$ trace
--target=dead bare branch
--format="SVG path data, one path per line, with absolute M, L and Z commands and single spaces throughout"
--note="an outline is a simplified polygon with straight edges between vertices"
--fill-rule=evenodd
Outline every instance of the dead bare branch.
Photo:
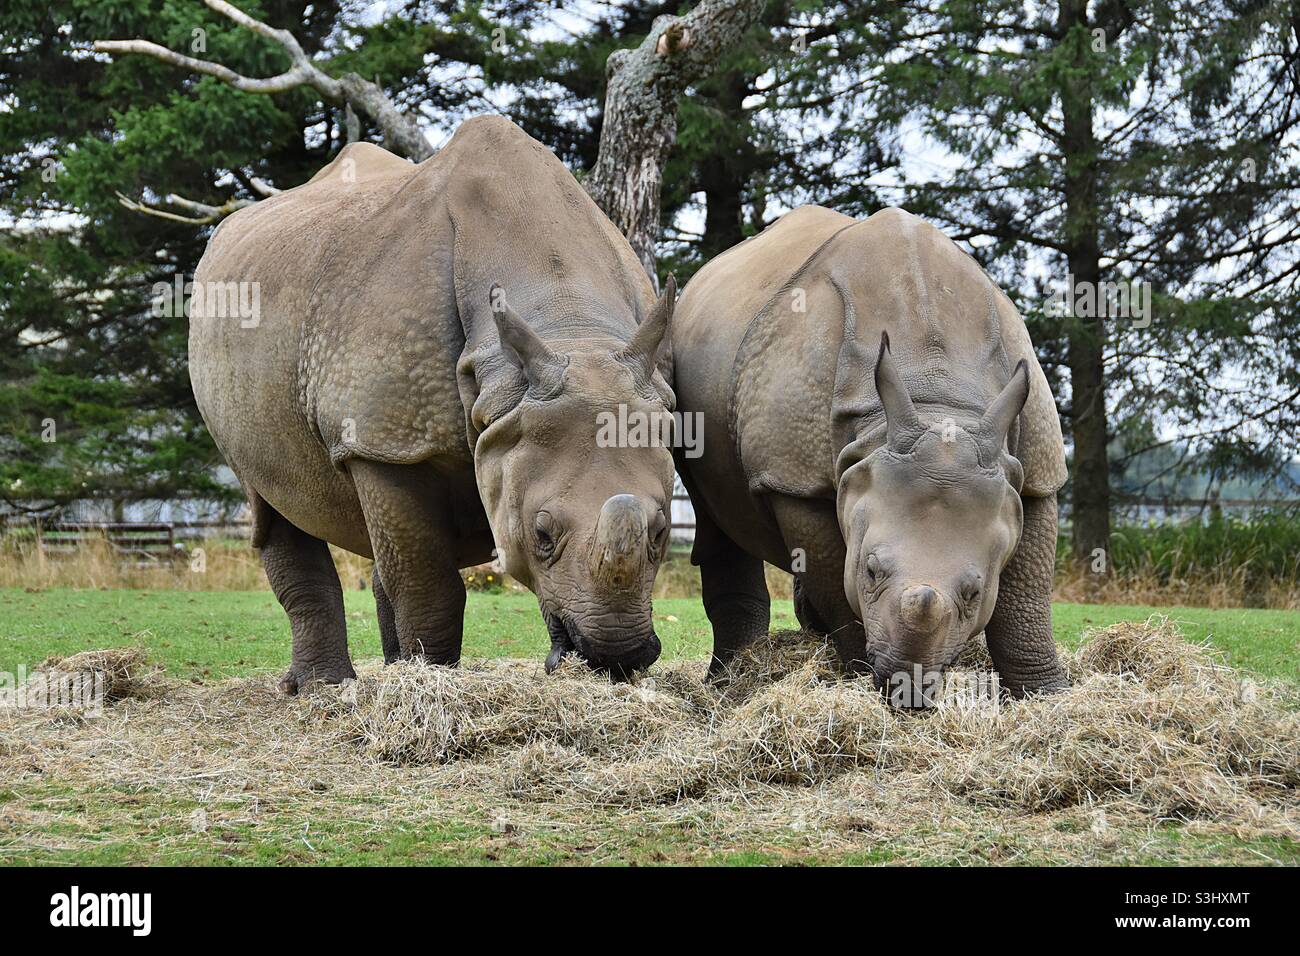
M 660 16 L 643 42 L 635 49 L 614 51 L 607 61 L 608 88 L 598 158 L 585 182 L 587 191 L 629 240 L 652 280 L 656 282 L 655 245 L 658 236 L 662 173 L 675 139 L 678 99 L 688 86 L 707 77 L 761 15 L 766 0 L 704 0 L 684 16 Z M 203 0 L 208 7 L 246 29 L 279 43 L 291 57 L 291 69 L 269 79 L 244 76 L 221 64 L 186 56 L 145 40 L 96 40 L 94 50 L 111 54 L 143 54 L 196 73 L 213 76 L 244 92 L 274 94 L 305 86 L 315 89 L 325 100 L 370 118 L 391 150 L 417 163 L 435 154 L 414 116 L 404 113 L 379 85 L 351 73 L 335 79 L 314 63 L 291 32 L 269 26 L 223 0 Z M 207 225 L 256 200 L 242 199 L 214 207 L 169 195 L 167 203 L 199 214 L 188 218 L 119 196 L 127 208 L 173 221 Z M 254 189 L 266 196 L 271 188 L 254 180 Z M 352 119 L 348 120 L 348 141 L 354 138 Z
M 177 214 L 134 200 L 118 191 L 116 195 L 121 205 L 134 212 L 170 221 L 192 225 L 206 225 L 215 223 L 238 210 L 254 204 L 259 201 L 245 198 L 233 198 L 219 206 L 203 203 L 173 194 L 166 196 L 164 201 L 169 204 L 196 214 L 191 216 Z
M 204 0 L 205 4 L 241 27 L 278 43 L 289 55 L 292 65 L 289 70 L 274 77 L 258 78 L 245 76 L 221 64 L 180 54 L 147 40 L 96 40 L 94 50 L 117 55 L 128 54 L 146 55 L 189 71 L 212 76 L 243 92 L 266 94 L 284 93 L 305 86 L 315 89 L 327 102 L 348 106 L 371 119 L 384 137 L 389 148 L 417 163 L 434 153 L 414 117 L 404 114 L 378 85 L 351 73 L 339 78 L 331 77 L 312 61 L 291 31 L 275 28 L 245 13 L 224 0 Z
M 662 172 L 675 141 L 678 99 L 688 86 L 707 77 L 761 15 L 766 0 L 704 0 L 683 17 L 665 16 L 657 18 L 647 38 L 635 49 L 617 50 L 608 57 L 605 111 L 597 161 L 585 183 L 588 192 L 627 237 L 652 280 L 656 281 L 655 246 L 659 230 L 660 198 Z

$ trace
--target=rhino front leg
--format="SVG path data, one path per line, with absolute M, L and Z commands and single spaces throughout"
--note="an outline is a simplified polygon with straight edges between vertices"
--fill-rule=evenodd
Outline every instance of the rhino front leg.
M 356 460 L 349 465 L 366 520 L 376 563 L 375 593 L 386 659 L 422 657 L 431 663 L 452 665 L 459 662 L 466 592 L 456 562 L 457 540 L 448 505 L 437 492 L 438 476 L 430 469 L 417 465 L 394 465 Z M 386 634 L 385 615 L 391 610 L 392 630 Z
M 844 593 L 844 566 L 846 554 L 833 503 L 806 499 L 779 496 L 772 499 L 773 511 L 790 555 L 791 569 L 795 577 L 795 610 L 802 627 L 826 636 L 833 646 L 840 661 L 851 672 L 865 668 L 865 635 Z
M 820 615 L 809 594 L 808 586 L 805 582 L 803 574 L 795 573 L 793 584 L 793 604 L 796 617 L 801 627 L 806 631 L 824 635 L 830 631 L 830 627 Z
M 1003 686 L 1016 698 L 1029 693 L 1056 691 L 1068 685 L 1059 659 L 1051 625 L 1051 600 L 1054 577 L 1056 542 L 1058 530 L 1056 495 L 1023 499 L 1024 521 L 1021 543 L 1001 575 L 996 605 L 985 631 L 989 651 Z
M 318 679 L 335 684 L 355 675 L 348 653 L 346 623 L 341 587 L 333 561 L 325 542 L 303 532 L 276 512 L 270 518 L 270 526 L 259 554 L 273 591 L 290 619 L 292 635 L 292 658 L 289 670 L 280 681 L 279 690 L 292 695 L 309 681 Z
M 397 636 L 395 617 L 392 605 L 383 587 L 377 567 L 372 572 L 372 589 L 375 599 L 382 646 L 386 665 L 400 658 L 400 643 Z

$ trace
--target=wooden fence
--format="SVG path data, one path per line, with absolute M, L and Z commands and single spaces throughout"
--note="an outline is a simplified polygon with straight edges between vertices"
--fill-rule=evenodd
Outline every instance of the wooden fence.
M 228 521 L 162 522 L 45 522 L 38 519 L 13 520 L 11 515 L 0 520 L 0 533 L 33 533 L 43 554 L 55 559 L 71 554 L 91 540 L 103 539 L 127 562 L 143 567 L 165 564 L 184 558 L 186 542 L 220 534 L 241 537 L 248 534 L 247 525 Z M 1208 501 L 1182 498 L 1130 499 L 1116 495 L 1116 515 L 1136 507 L 1133 518 L 1149 520 L 1157 516 L 1192 518 L 1217 506 L 1224 510 L 1247 512 L 1261 508 L 1295 507 L 1296 499 L 1224 499 Z M 691 501 L 679 485 L 671 499 L 671 537 L 678 547 L 693 542 L 696 523 Z M 1068 525 L 1068 512 L 1062 515 Z
M 34 529 L 37 545 L 47 557 L 56 559 L 73 555 L 90 541 L 101 539 L 106 541 L 122 560 L 140 566 L 168 564 L 184 553 L 177 545 L 175 527 L 172 523 L 105 522 L 69 523 L 65 522 L 45 523 L 37 522 Z

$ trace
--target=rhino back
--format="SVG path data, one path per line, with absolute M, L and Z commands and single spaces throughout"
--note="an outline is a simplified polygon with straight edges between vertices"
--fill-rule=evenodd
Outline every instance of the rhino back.
M 673 323 L 675 382 L 680 410 L 703 415 L 703 457 L 685 462 L 695 494 L 724 530 L 777 563 L 786 550 L 758 497 L 770 490 L 773 474 L 750 468 L 753 463 L 741 459 L 733 416 L 739 355 L 756 349 L 748 334 L 757 316 L 779 309 L 789 310 L 800 286 L 797 279 L 827 241 L 856 220 L 822 207 L 804 206 L 789 213 L 760 233 L 712 260 L 693 277 L 681 297 Z M 807 388 L 798 385 L 799 375 L 816 361 L 784 365 L 775 357 L 766 371 L 766 389 L 788 393 L 780 403 L 750 404 L 745 430 L 794 445 L 816 438 L 796 430 L 824 428 L 825 423 L 798 407 Z M 797 466 L 781 468 L 781 480 L 798 484 L 806 477 Z M 791 339 L 797 347 L 817 346 L 817 336 Z M 799 416 L 800 426 L 789 422 L 791 414 Z M 751 373 L 761 369 L 749 362 Z
M 488 116 L 466 121 L 435 159 L 446 172 L 435 188 L 446 189 L 446 215 L 454 227 L 456 300 L 469 349 L 496 345 L 496 332 L 489 308 L 489 291 L 494 284 L 502 284 L 511 305 L 544 339 L 560 341 L 605 338 L 626 342 L 654 304 L 653 290 L 641 264 L 626 241 L 560 160 L 547 148 L 504 117 Z
M 191 375 L 198 403 L 215 441 L 238 475 L 291 521 L 313 534 L 361 551 L 364 527 L 350 482 L 341 468 L 352 457 L 402 464 L 431 461 L 439 471 L 472 474 L 473 462 L 456 362 L 466 353 L 499 351 L 487 293 L 494 281 L 508 285 L 512 305 L 549 337 L 611 337 L 625 342 L 653 302 L 652 289 L 630 248 L 554 155 L 501 116 L 468 120 L 440 152 L 417 167 L 369 144 L 353 144 L 305 185 L 236 213 L 214 235 L 196 276 L 200 283 L 255 281 L 261 291 L 261 317 L 255 329 L 200 310 L 190 318 Z
M 1027 495 L 1051 494 L 1064 482 L 1064 453 L 1054 403 L 1020 315 L 975 262 L 935 228 L 901 210 L 887 209 L 859 222 L 820 210 L 796 220 L 793 212 L 757 238 L 724 255 L 725 268 L 690 288 L 692 333 L 700 343 L 716 334 L 714 366 L 710 383 L 699 386 L 684 347 L 678 361 L 679 394 L 688 394 L 715 416 L 724 410 L 731 494 L 741 480 L 752 495 L 774 492 L 809 498 L 834 498 L 836 443 L 831 432 L 831 405 L 847 300 L 855 309 L 858 340 L 873 346 L 887 330 L 905 381 L 924 418 L 975 421 L 1009 378 L 1016 361 L 1026 358 L 1031 371 L 1031 395 L 1022 416 L 1016 452 L 1025 465 Z M 867 428 L 883 429 L 883 413 L 869 376 L 860 399 Z M 706 459 L 719 452 L 706 443 Z
M 804 495 L 833 495 L 835 448 L 829 428 L 837 359 L 843 335 L 846 300 L 855 309 L 857 339 L 872 346 L 888 331 L 892 351 L 922 418 L 974 423 L 1007 382 L 1016 363 L 1025 358 L 1031 372 L 1031 393 L 1012 444 L 1025 466 L 1025 495 L 1051 494 L 1065 479 L 1063 445 L 1054 403 L 1021 316 L 978 264 L 935 227 L 900 209 L 887 209 L 836 233 L 804 268 L 799 282 L 806 287 L 807 315 L 800 316 L 781 308 L 768 308 L 750 324 L 736 363 L 736 387 L 731 411 L 733 437 L 752 472 L 796 484 L 804 474 Z M 864 411 L 863 426 L 883 435 L 884 415 L 869 376 L 857 396 Z M 773 440 L 770 428 L 751 428 L 751 420 L 770 420 L 773 405 L 785 407 L 782 426 L 808 438 L 794 445 Z M 771 374 L 775 355 L 790 355 L 790 361 L 775 363 L 786 372 Z
M 231 283 L 250 283 L 258 292 L 260 311 L 254 323 L 212 309 L 203 294 L 192 298 L 190 321 L 190 374 L 198 406 L 220 450 L 242 481 L 298 526 L 353 550 L 368 551 L 363 521 L 349 480 L 332 466 L 328 449 L 306 401 L 310 379 L 304 344 L 322 332 L 314 300 L 342 235 L 360 229 L 416 167 L 369 144 L 353 144 L 304 185 L 254 205 L 228 218 L 214 235 L 195 274 L 199 291 Z

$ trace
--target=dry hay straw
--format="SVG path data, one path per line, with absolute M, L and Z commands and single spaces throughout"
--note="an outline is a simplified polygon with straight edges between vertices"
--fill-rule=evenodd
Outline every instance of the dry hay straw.
M 162 691 L 159 669 L 149 663 L 143 650 L 137 647 L 122 647 L 99 650 L 92 650 L 61 657 L 49 657 L 35 673 L 45 674 L 47 679 L 56 680 L 61 675 L 93 675 L 102 683 L 105 702 L 112 703 L 131 698 L 145 698 Z
M 159 668 L 149 664 L 143 651 L 135 646 L 81 652 L 66 656 L 52 656 L 37 667 L 19 684 L 0 688 L 0 708 L 13 709 L 37 706 L 70 718 L 99 710 L 105 705 L 133 698 L 144 699 L 162 692 L 164 687 Z
M 659 665 L 633 683 L 614 683 L 571 662 L 547 677 L 538 661 L 474 661 L 453 670 L 416 663 L 362 664 L 360 678 L 341 687 L 314 686 L 296 700 L 276 695 L 271 677 L 202 686 L 167 680 L 165 692 L 113 704 L 102 719 L 71 724 L 40 714 L 0 716 L 0 773 L 14 780 L 62 778 L 223 797 L 241 820 L 258 820 L 259 808 L 295 809 L 311 819 L 341 816 L 363 832 L 402 820 L 463 819 L 466 814 L 507 813 L 513 824 L 605 833 L 599 827 L 689 826 L 701 840 L 797 839 L 830 849 L 871 846 L 947 848 L 962 857 L 1004 861 L 1025 852 L 1026 841 L 1060 859 L 1103 861 L 1118 829 L 1146 828 L 1171 819 L 1211 833 L 1300 838 L 1300 719 L 1294 686 L 1248 679 L 1204 648 L 1185 642 L 1166 619 L 1095 630 L 1066 661 L 1073 686 L 1057 695 L 1000 703 L 968 699 L 954 680 L 936 709 L 898 713 L 863 679 L 842 678 L 822 641 L 796 632 L 777 633 L 742 654 L 725 682 L 708 684 L 699 661 Z M 986 652 L 978 646 L 960 662 L 967 676 L 989 667 Z
M 890 708 L 865 678 L 839 679 L 823 644 L 797 632 L 780 633 L 750 650 L 732 667 L 732 679 L 715 688 L 702 680 L 698 665 L 670 665 L 634 684 L 610 683 L 573 664 L 544 679 L 535 666 L 482 662 L 456 671 L 405 662 L 365 676 L 339 693 L 319 692 L 311 698 L 318 716 L 373 759 L 401 764 L 475 762 L 489 785 L 506 793 L 629 807 L 703 797 L 732 799 L 766 787 L 816 787 L 848 773 L 907 782 L 915 794 L 1032 814 L 1112 801 L 1119 811 L 1155 820 L 1207 820 L 1254 832 L 1299 836 L 1300 726 L 1292 688 L 1251 681 L 1225 665 L 1209 649 L 1184 642 L 1167 619 L 1124 624 L 1094 632 L 1066 662 L 1073 684 L 1064 693 L 995 705 L 962 695 L 960 681 L 949 681 L 945 698 L 929 713 L 901 713 Z M 988 665 L 978 649 L 961 662 L 969 669 Z

